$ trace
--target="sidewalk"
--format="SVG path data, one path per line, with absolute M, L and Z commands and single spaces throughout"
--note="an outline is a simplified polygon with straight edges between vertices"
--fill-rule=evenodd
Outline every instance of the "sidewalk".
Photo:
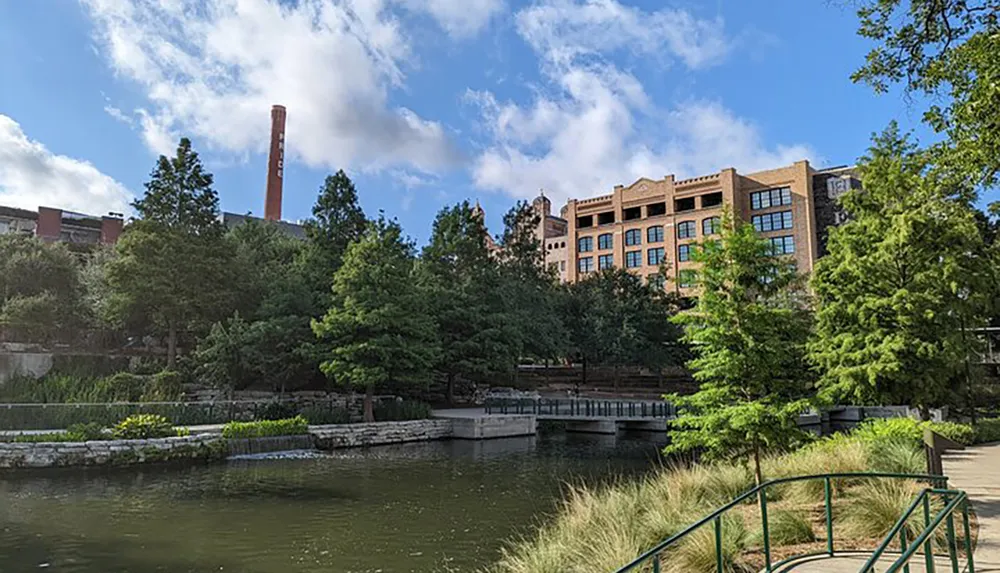
M 1000 443 L 970 447 L 963 451 L 947 452 L 944 457 L 944 472 L 949 478 L 949 487 L 963 490 L 968 494 L 979 523 L 978 543 L 974 555 L 975 569 L 977 573 L 1000 573 Z

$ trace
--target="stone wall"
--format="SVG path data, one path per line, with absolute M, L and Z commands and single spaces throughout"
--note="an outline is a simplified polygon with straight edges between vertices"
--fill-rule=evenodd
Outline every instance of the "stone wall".
M 142 440 L 114 440 L 79 442 L 0 443 L 0 468 L 40 468 L 70 466 L 116 465 L 181 460 L 207 460 L 225 457 L 225 443 L 219 435 L 202 435 Z
M 340 448 L 379 445 L 418 441 L 427 441 L 451 438 L 453 434 L 453 420 L 443 419 L 422 420 L 321 426 L 311 426 L 310 430 L 317 448 L 326 450 Z

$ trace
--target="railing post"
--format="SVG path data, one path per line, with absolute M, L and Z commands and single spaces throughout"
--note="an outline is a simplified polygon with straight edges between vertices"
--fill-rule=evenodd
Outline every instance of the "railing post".
M 955 534 L 954 519 L 953 520 L 954 511 L 948 513 L 946 520 L 946 529 L 949 555 L 952 565 L 952 573 L 959 573 L 959 568 L 957 550 L 957 546 Z M 945 503 L 948 504 L 948 499 L 945 495 Z
M 660 555 L 656 554 L 653 559 L 653 572 L 656 573 L 660 573 L 661 571 L 661 562 Z
M 967 573 L 975 573 L 975 569 L 973 557 L 973 551 L 971 539 L 969 516 L 969 502 L 967 497 L 963 505 L 963 526 L 965 542 L 965 547 L 967 558 Z
M 724 569 L 724 565 L 722 551 L 721 519 L 722 517 L 717 517 L 714 521 L 715 544 L 717 571 L 717 573 L 723 573 Z
M 901 528 L 899 533 L 900 539 L 901 554 L 906 552 L 907 548 L 907 539 L 905 523 L 904 522 L 904 526 Z M 903 569 L 904 573 L 910 573 L 909 560 L 904 564 Z
M 759 499 L 761 512 L 763 540 L 763 547 L 765 562 L 765 572 L 770 573 L 771 569 L 770 545 L 767 513 L 767 502 L 766 487 L 762 487 L 759 491 Z
M 935 569 L 932 539 L 930 535 L 925 542 L 924 547 L 926 570 L 927 573 L 934 573 Z M 930 527 L 930 506 L 929 493 L 925 490 L 923 501 L 924 524 L 925 528 Z
M 824 480 L 825 504 L 826 531 L 827 543 L 827 553 L 832 557 L 834 554 L 833 529 L 832 510 L 832 496 L 831 479 L 827 476 Z

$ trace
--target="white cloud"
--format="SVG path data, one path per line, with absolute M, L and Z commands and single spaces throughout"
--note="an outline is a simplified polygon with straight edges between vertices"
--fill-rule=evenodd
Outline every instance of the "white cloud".
M 139 84 L 151 105 L 135 111 L 146 143 L 156 153 L 172 150 L 180 134 L 195 136 L 214 150 L 237 153 L 266 151 L 270 124 L 269 107 L 276 102 L 287 106 L 287 151 L 291 160 L 301 160 L 312 167 L 378 169 L 400 165 L 431 173 L 454 165 L 461 159 L 441 124 L 422 118 L 410 109 L 393 107 L 388 98 L 391 90 L 402 85 L 411 50 L 399 22 L 389 9 L 391 0 L 302 0 L 294 5 L 271 0 L 82 0 L 96 24 L 98 45 L 118 74 Z M 435 0 L 427 9 L 456 29 L 472 29 L 478 21 L 449 11 L 450 2 Z M 477 7 L 492 4 L 476 0 Z
M 413 11 L 422 11 L 427 13 L 431 16 L 452 36 L 458 38 L 466 38 L 476 33 L 488 23 L 490 19 L 500 12 L 504 6 L 503 0 L 400 0 L 404 6 Z
M 736 116 L 719 102 L 692 100 L 664 108 L 651 100 L 638 78 L 614 65 L 606 55 L 624 48 L 641 55 L 655 55 L 663 65 L 677 59 L 691 70 L 720 62 L 728 50 L 721 20 L 699 20 L 685 11 L 666 9 L 649 13 L 608 0 L 552 0 L 517 13 L 518 32 L 538 54 L 547 88 L 528 105 L 499 101 L 489 92 L 469 92 L 466 99 L 478 105 L 490 139 L 473 166 L 473 181 L 479 188 L 500 190 L 519 198 L 535 197 L 540 187 L 556 201 L 608 193 L 614 184 L 627 184 L 642 176 L 659 178 L 671 173 L 684 177 L 706 174 L 731 166 L 741 170 L 770 168 L 815 155 L 804 145 L 766 147 L 756 126 Z
M 100 215 L 110 212 L 128 212 L 132 194 L 122 185 L 87 162 L 62 155 L 55 155 L 39 142 L 29 139 L 18 124 L 10 117 L 0 114 L 0 204 L 15 207 L 34 210 L 41 206 L 53 207 L 87 214 Z

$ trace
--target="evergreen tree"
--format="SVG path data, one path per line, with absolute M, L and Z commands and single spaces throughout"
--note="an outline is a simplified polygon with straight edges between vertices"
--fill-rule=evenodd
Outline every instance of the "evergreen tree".
M 506 315 L 501 291 L 499 287 L 500 276 L 497 264 L 487 249 L 487 233 L 481 215 L 466 202 L 442 209 L 435 219 L 430 242 L 421 253 L 420 272 L 430 310 L 436 321 L 441 350 L 435 370 L 443 374 L 447 383 L 447 402 L 453 403 L 456 378 L 474 379 L 509 370 L 516 355 L 516 334 Z
M 203 168 L 197 153 L 192 150 L 189 138 L 181 138 L 175 156 L 170 158 L 161 155 L 145 187 L 146 191 L 143 197 L 133 203 L 139 219 L 156 223 L 160 226 L 185 234 L 199 235 L 206 234 L 221 234 L 222 227 L 219 217 L 219 198 L 213 187 L 213 176 Z
M 13 330 L 24 341 L 49 342 L 58 332 L 80 326 L 85 322 L 86 314 L 82 301 L 82 293 L 79 264 L 64 243 L 47 243 L 37 238 L 16 234 L 0 235 L 0 327 Z
M 763 481 L 759 460 L 765 451 L 788 446 L 801 435 L 797 427 L 797 416 L 809 406 L 805 345 L 810 326 L 809 315 L 795 295 L 798 276 L 786 258 L 773 256 L 768 242 L 759 236 L 750 224 L 736 224 L 729 212 L 724 214 L 721 233 L 717 240 L 707 241 L 695 250 L 694 260 L 702 265 L 695 275 L 699 292 L 695 308 L 677 315 L 674 320 L 685 328 L 684 340 L 691 345 L 695 358 L 688 363 L 701 387 L 690 396 L 667 396 L 679 409 L 679 418 L 672 423 L 670 452 L 703 449 L 708 456 L 750 456 L 757 484 Z
M 434 321 L 427 313 L 424 298 L 414 279 L 414 246 L 404 239 L 399 225 L 380 216 L 378 220 L 371 222 L 360 240 L 349 245 L 342 264 L 334 276 L 332 305 L 322 319 L 312 321 L 312 329 L 324 346 L 321 369 L 332 381 L 361 388 L 365 391 L 364 413 L 366 421 L 374 421 L 372 397 L 376 386 L 392 381 L 420 383 L 428 380 L 436 359 L 437 347 Z
M 851 191 L 839 199 L 852 220 L 830 232 L 827 255 L 818 262 L 812 282 L 818 301 L 816 337 L 811 346 L 812 360 L 823 370 L 822 387 L 830 397 L 857 403 L 901 403 L 919 407 L 926 417 L 929 407 L 943 403 L 957 379 L 964 379 L 966 359 L 974 349 L 974 339 L 965 332 L 986 322 L 995 287 L 994 264 L 983 241 L 973 212 L 948 180 L 932 167 L 929 154 L 919 150 L 892 125 L 874 141 L 874 145 L 859 166 L 864 189 Z
M 222 239 L 222 225 L 218 218 L 218 198 L 212 187 L 213 176 L 204 170 L 188 139 L 180 140 L 175 158 L 160 157 L 142 198 L 133 204 L 140 218 L 128 224 L 116 246 L 116 256 L 108 260 L 104 278 L 115 303 L 114 310 L 131 320 L 140 315 L 167 335 L 167 367 L 173 369 L 176 363 L 179 331 L 206 328 L 216 319 L 228 313 L 234 294 L 231 289 L 231 256 Z

